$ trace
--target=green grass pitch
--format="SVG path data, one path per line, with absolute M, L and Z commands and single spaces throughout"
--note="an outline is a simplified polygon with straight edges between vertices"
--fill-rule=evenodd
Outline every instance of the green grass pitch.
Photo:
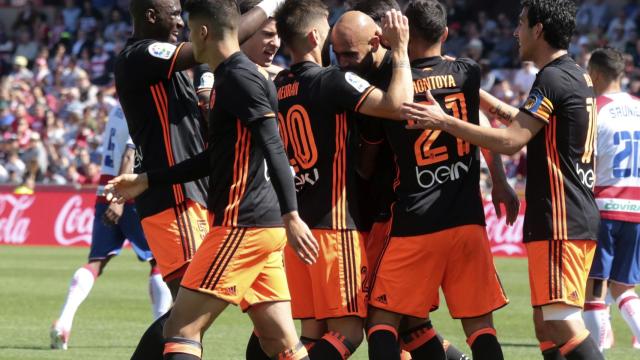
M 147 294 L 149 265 L 138 262 L 131 251 L 127 250 L 109 264 L 105 273 L 96 283 L 91 294 L 77 312 L 68 351 L 49 350 L 48 329 L 59 312 L 65 296 L 69 280 L 76 268 L 84 263 L 88 248 L 18 247 L 0 246 L 0 277 L 2 289 L 0 293 L 0 359 L 128 359 L 139 337 L 151 320 L 151 311 Z M 526 261 L 522 259 L 496 259 L 497 266 L 511 303 L 495 314 L 495 322 L 506 359 L 541 359 L 533 333 L 529 300 Z M 205 359 L 243 359 L 245 346 L 252 327 L 247 317 L 234 307 L 229 307 L 204 337 Z M 607 359 L 640 359 L 640 350 L 631 349 L 631 334 L 615 309 L 613 321 L 616 340 L 615 348 L 606 352 Z M 459 323 L 450 319 L 444 306 L 433 315 L 434 325 L 446 338 L 465 351 L 469 352 Z M 351 359 L 366 359 L 366 345 L 364 343 Z

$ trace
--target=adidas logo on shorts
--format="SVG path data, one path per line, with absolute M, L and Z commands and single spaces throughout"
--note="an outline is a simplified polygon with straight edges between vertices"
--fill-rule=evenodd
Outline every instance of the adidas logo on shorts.
M 387 303 L 387 299 L 386 294 L 384 294 L 374 299 L 376 301 L 386 305 Z
M 221 293 L 228 296 L 235 296 L 237 292 L 236 291 L 236 286 L 232 286 L 230 287 L 221 289 L 220 292 Z

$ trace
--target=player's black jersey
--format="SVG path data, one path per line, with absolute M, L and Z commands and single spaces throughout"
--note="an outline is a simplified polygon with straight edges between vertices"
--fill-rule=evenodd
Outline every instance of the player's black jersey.
M 275 82 L 278 91 L 280 132 L 292 166 L 296 174 L 296 186 L 300 216 L 311 228 L 334 229 L 357 229 L 359 225 L 356 195 L 356 174 L 353 162 L 352 129 L 354 123 L 350 111 L 356 111 L 368 95 L 374 88 L 366 81 L 351 72 L 344 72 L 335 67 L 324 68 L 312 62 L 303 62 L 294 65 L 277 76 Z
M 478 147 L 439 130 L 409 130 L 405 128 L 405 123 L 386 121 L 385 126 L 386 135 L 394 153 L 398 171 L 395 186 L 396 201 L 393 206 L 393 220 L 391 234 L 395 236 L 412 236 L 430 233 L 458 226 L 474 224 L 484 225 L 484 215 L 479 185 L 480 164 Z M 475 124 L 479 124 L 479 105 L 480 67 L 470 59 L 459 59 L 455 61 L 447 61 L 440 57 L 432 57 L 412 61 L 414 92 L 414 101 L 419 103 L 426 101 L 426 90 L 431 90 L 433 96 L 449 114 L 457 118 Z
M 204 148 L 203 120 L 197 105 L 198 101 L 190 79 L 185 73 L 174 71 L 175 60 L 182 46 L 147 39 L 141 40 L 132 38 L 128 40 L 124 50 L 118 55 L 115 67 L 116 89 L 127 121 L 130 134 L 136 146 L 136 173 L 142 173 L 152 169 L 166 168 L 200 153 Z M 190 199 L 194 200 L 204 206 L 206 202 L 206 178 L 184 184 L 160 186 L 146 191 L 136 198 L 136 206 L 141 218 L 158 213 Z
M 379 145 L 375 168 L 368 185 L 366 189 L 359 189 L 361 194 L 360 199 L 361 213 L 366 215 L 373 214 L 373 221 L 378 222 L 383 222 L 388 220 L 391 215 L 391 205 L 395 199 L 393 185 L 396 174 L 395 164 L 393 158 L 393 153 L 386 139 L 384 129 L 384 123 L 389 120 L 373 118 L 359 113 L 358 118 L 358 132 L 361 140 L 370 144 Z M 367 75 L 366 79 L 373 85 L 382 90 L 387 91 L 392 77 L 392 61 L 391 52 L 387 51 L 379 67 L 374 73 Z
M 242 52 L 238 51 L 221 63 L 214 71 L 215 80 L 210 113 L 208 147 L 206 151 L 165 171 L 154 171 L 149 173 L 149 186 L 165 183 L 179 183 L 209 175 L 208 208 L 213 217 L 212 224 L 216 226 L 239 227 L 267 227 L 282 226 L 281 215 L 297 209 L 293 179 L 279 133 L 276 119 L 277 101 L 275 86 L 267 79 L 268 74 L 260 72 L 258 66 L 249 60 Z
M 526 112 L 545 123 L 545 127 L 537 133 L 527 146 L 527 165 L 526 208 L 524 224 L 524 241 L 547 240 L 581 240 L 598 239 L 599 212 L 592 192 L 595 184 L 594 161 L 594 149 L 597 130 L 596 120 L 597 114 L 595 97 L 591 80 L 586 72 L 575 63 L 567 54 L 547 64 L 538 74 L 529 96 L 521 110 Z

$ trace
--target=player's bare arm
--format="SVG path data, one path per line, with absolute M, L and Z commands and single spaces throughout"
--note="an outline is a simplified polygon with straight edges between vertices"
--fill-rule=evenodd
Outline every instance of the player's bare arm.
M 110 180 L 105 187 L 105 195 L 107 200 L 111 203 L 123 204 L 125 201 L 133 199 L 149 188 L 147 172 L 141 174 L 122 174 Z
M 409 58 L 407 49 L 409 38 L 409 32 L 408 19 L 396 10 L 388 11 L 383 21 L 383 38 L 388 42 L 391 47 L 393 66 L 391 81 L 387 93 L 379 89 L 374 89 L 364 101 L 358 112 L 365 113 L 363 114 L 396 120 L 403 120 L 401 111 L 402 103 L 413 101 L 413 85 Z
M 506 223 L 511 226 L 515 221 L 518 215 L 520 204 L 518 196 L 512 187 L 508 184 L 504 170 L 502 160 L 500 155 L 481 147 L 482 154 L 487 164 L 492 180 L 492 201 L 498 218 L 502 218 L 502 209 L 500 205 L 504 204 L 506 212 Z M 485 115 L 481 112 L 479 118 L 481 127 L 492 127 Z
M 435 129 L 445 131 L 457 137 L 479 146 L 501 154 L 512 155 L 522 149 L 544 126 L 543 122 L 519 110 L 508 127 L 503 129 L 487 128 L 468 123 L 447 114 L 434 99 L 431 93 L 427 91 L 428 104 L 404 103 L 402 112 L 406 119 L 414 122 L 406 127 L 410 129 Z
M 102 220 L 105 224 L 112 225 L 116 225 L 122 215 L 124 207 L 123 203 L 111 202 L 108 207 L 103 216 Z M 123 154 L 120 168 L 118 174 L 120 175 L 125 174 L 129 174 L 133 172 L 134 161 L 135 155 L 135 149 L 128 147 Z
M 494 96 L 487 92 L 481 89 L 480 92 L 480 102 L 481 110 L 492 116 L 496 118 L 505 125 L 510 125 L 513 120 L 520 110 L 500 100 Z

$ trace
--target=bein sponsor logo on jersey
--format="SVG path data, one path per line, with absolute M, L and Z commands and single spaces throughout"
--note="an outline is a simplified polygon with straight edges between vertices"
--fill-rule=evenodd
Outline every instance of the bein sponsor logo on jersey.
M 434 186 L 443 184 L 450 181 L 455 181 L 461 178 L 469 172 L 469 166 L 462 162 L 457 162 L 450 165 L 443 165 L 433 170 L 425 169 L 421 171 L 419 167 L 415 167 L 417 182 L 419 186 L 425 189 L 429 189 Z
M 585 169 L 580 168 L 579 164 L 577 162 L 575 165 L 576 170 L 576 174 L 577 174 L 582 184 L 586 186 L 590 189 L 593 190 L 594 188 L 596 179 L 594 170 L 590 168 L 585 170 Z
M 296 173 L 294 178 L 296 190 L 297 192 L 301 190 L 305 185 L 314 186 L 318 182 L 320 178 L 318 169 L 314 167 L 314 168 L 303 171 Z

